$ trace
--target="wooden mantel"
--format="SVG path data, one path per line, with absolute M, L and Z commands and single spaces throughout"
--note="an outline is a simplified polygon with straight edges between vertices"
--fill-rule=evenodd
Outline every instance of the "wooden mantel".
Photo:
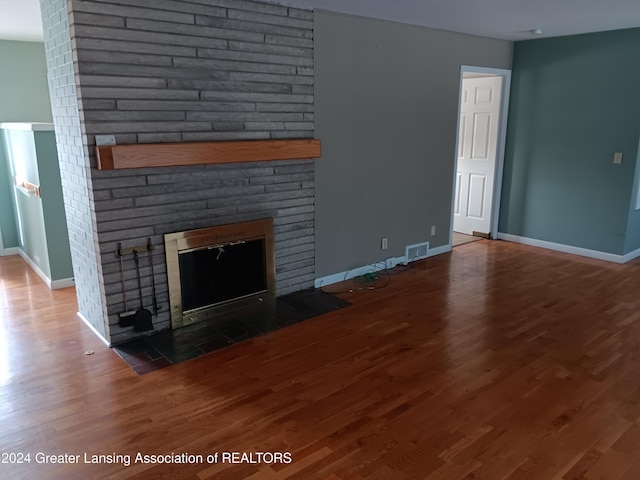
M 108 170 L 213 164 L 317 158 L 321 155 L 320 139 L 296 139 L 295 140 L 235 141 L 184 143 L 140 144 L 105 146 L 96 147 L 99 170 Z

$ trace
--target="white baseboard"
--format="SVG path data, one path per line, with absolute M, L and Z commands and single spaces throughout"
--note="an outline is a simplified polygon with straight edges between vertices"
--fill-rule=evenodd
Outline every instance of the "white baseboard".
M 22 249 L 17 249 L 19 250 L 19 254 L 22 258 L 29 266 L 43 281 L 51 290 L 51 281 L 48 277 L 39 267 Z
M 637 249 L 633 251 L 626 254 L 621 258 L 623 258 L 623 262 L 621 263 L 626 263 L 636 258 L 640 257 L 640 249 Z
M 370 272 L 380 270 L 384 268 L 384 261 L 355 268 L 350 270 L 319 278 L 315 280 L 315 288 L 318 288 L 340 282 L 363 275 Z M 432 249 L 430 247 L 427 254 L 427 258 L 446 253 L 451 251 L 451 245 L 443 245 Z M 387 263 L 386 268 L 392 268 L 401 264 L 406 264 L 406 256 L 400 257 L 393 257 L 386 259 Z
M 52 290 L 70 287 L 75 285 L 74 279 L 70 278 L 57 280 L 51 280 L 33 261 L 21 248 L 17 248 L 17 252 L 35 273 L 44 281 L 48 288 Z
M 73 276 L 72 278 L 68 278 L 56 280 L 52 280 L 50 285 L 50 289 L 54 290 L 57 289 L 61 289 L 75 286 L 75 282 Z
M 498 239 L 552 250 L 611 262 L 621 264 L 640 256 L 640 249 L 623 256 L 619 255 L 562 244 L 545 241 L 503 233 L 498 233 Z
M 18 247 L 9 247 L 3 249 L 2 256 L 20 255 L 20 248 Z
M 90 329 L 106 346 L 110 348 L 112 346 L 111 345 L 100 332 L 98 332 L 96 328 L 91 324 L 81 312 L 77 312 L 78 317 L 87 325 Z
M 349 270 L 319 278 L 315 280 L 315 288 L 318 288 L 340 282 L 372 272 L 378 271 L 384 268 L 392 268 L 400 264 L 406 263 L 406 256 L 400 257 L 392 257 L 387 259 L 387 267 L 384 266 L 384 261 L 359 267 Z
M 430 257 L 450 252 L 452 249 L 451 245 L 444 245 L 442 246 L 433 248 L 429 248 L 427 256 Z

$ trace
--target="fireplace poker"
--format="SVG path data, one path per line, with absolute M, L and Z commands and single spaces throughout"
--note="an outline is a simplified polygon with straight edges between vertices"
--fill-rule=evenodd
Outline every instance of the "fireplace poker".
M 149 263 L 151 268 L 152 286 L 152 298 L 153 302 L 154 314 L 157 316 L 159 308 L 157 301 L 155 279 L 153 258 L 152 251 L 154 248 L 151 242 L 151 238 L 147 238 L 147 247 Z

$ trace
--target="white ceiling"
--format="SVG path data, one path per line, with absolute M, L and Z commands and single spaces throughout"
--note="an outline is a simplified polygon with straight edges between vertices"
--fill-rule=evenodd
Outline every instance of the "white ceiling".
M 557 36 L 636 27 L 640 27 L 640 0 L 283 0 L 279 3 L 296 6 L 316 8 L 401 22 L 488 37 L 511 40 L 532 39 L 530 31 L 537 28 L 543 29 L 542 37 Z
M 531 38 L 530 29 L 543 28 L 543 37 L 565 35 L 636 27 L 640 27 L 640 0 L 281 0 L 274 3 L 310 8 L 314 8 L 384 19 L 489 37 L 514 40 Z M 32 41 L 42 40 L 39 5 L 38 0 L 0 0 L 0 39 L 8 39 Z
M 27 41 L 42 41 L 43 37 L 42 32 L 40 7 L 38 0 L 0 0 L 0 39 L 18 40 Z

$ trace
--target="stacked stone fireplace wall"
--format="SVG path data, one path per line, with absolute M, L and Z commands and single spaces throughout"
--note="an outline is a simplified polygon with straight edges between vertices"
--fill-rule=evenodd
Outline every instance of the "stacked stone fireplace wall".
M 68 4 L 66 0 L 41 0 L 40 4 L 42 16 L 49 88 L 55 129 L 65 210 L 73 264 L 74 278 L 78 295 L 78 310 L 100 335 L 108 338 L 109 334 L 106 318 L 106 310 L 99 252 L 95 230 L 94 208 L 87 147 L 83 139 L 84 130 L 81 121 L 78 101 L 72 38 L 70 27 Z
M 124 309 L 116 248 L 119 241 L 125 248 L 144 244 L 149 237 L 157 248 L 153 251 L 158 300 L 162 308 L 153 323 L 156 331 L 170 326 L 163 234 L 268 217 L 275 219 L 276 286 L 279 295 L 314 285 L 314 162 L 308 159 L 240 164 L 105 171 L 97 171 L 94 153 L 95 135 L 115 135 L 118 144 L 268 139 L 314 138 L 313 53 L 313 12 L 266 3 L 238 0 L 107 0 L 71 0 L 70 24 L 83 144 L 90 176 L 87 180 L 94 234 L 97 239 L 100 288 L 107 315 L 107 335 L 112 343 L 121 343 L 134 335 L 131 328 L 118 327 L 118 313 Z M 125 266 L 129 309 L 139 307 L 133 257 L 127 256 Z M 145 252 L 140 259 L 146 307 L 151 308 L 151 275 Z M 79 297 L 87 293 L 78 285 Z

